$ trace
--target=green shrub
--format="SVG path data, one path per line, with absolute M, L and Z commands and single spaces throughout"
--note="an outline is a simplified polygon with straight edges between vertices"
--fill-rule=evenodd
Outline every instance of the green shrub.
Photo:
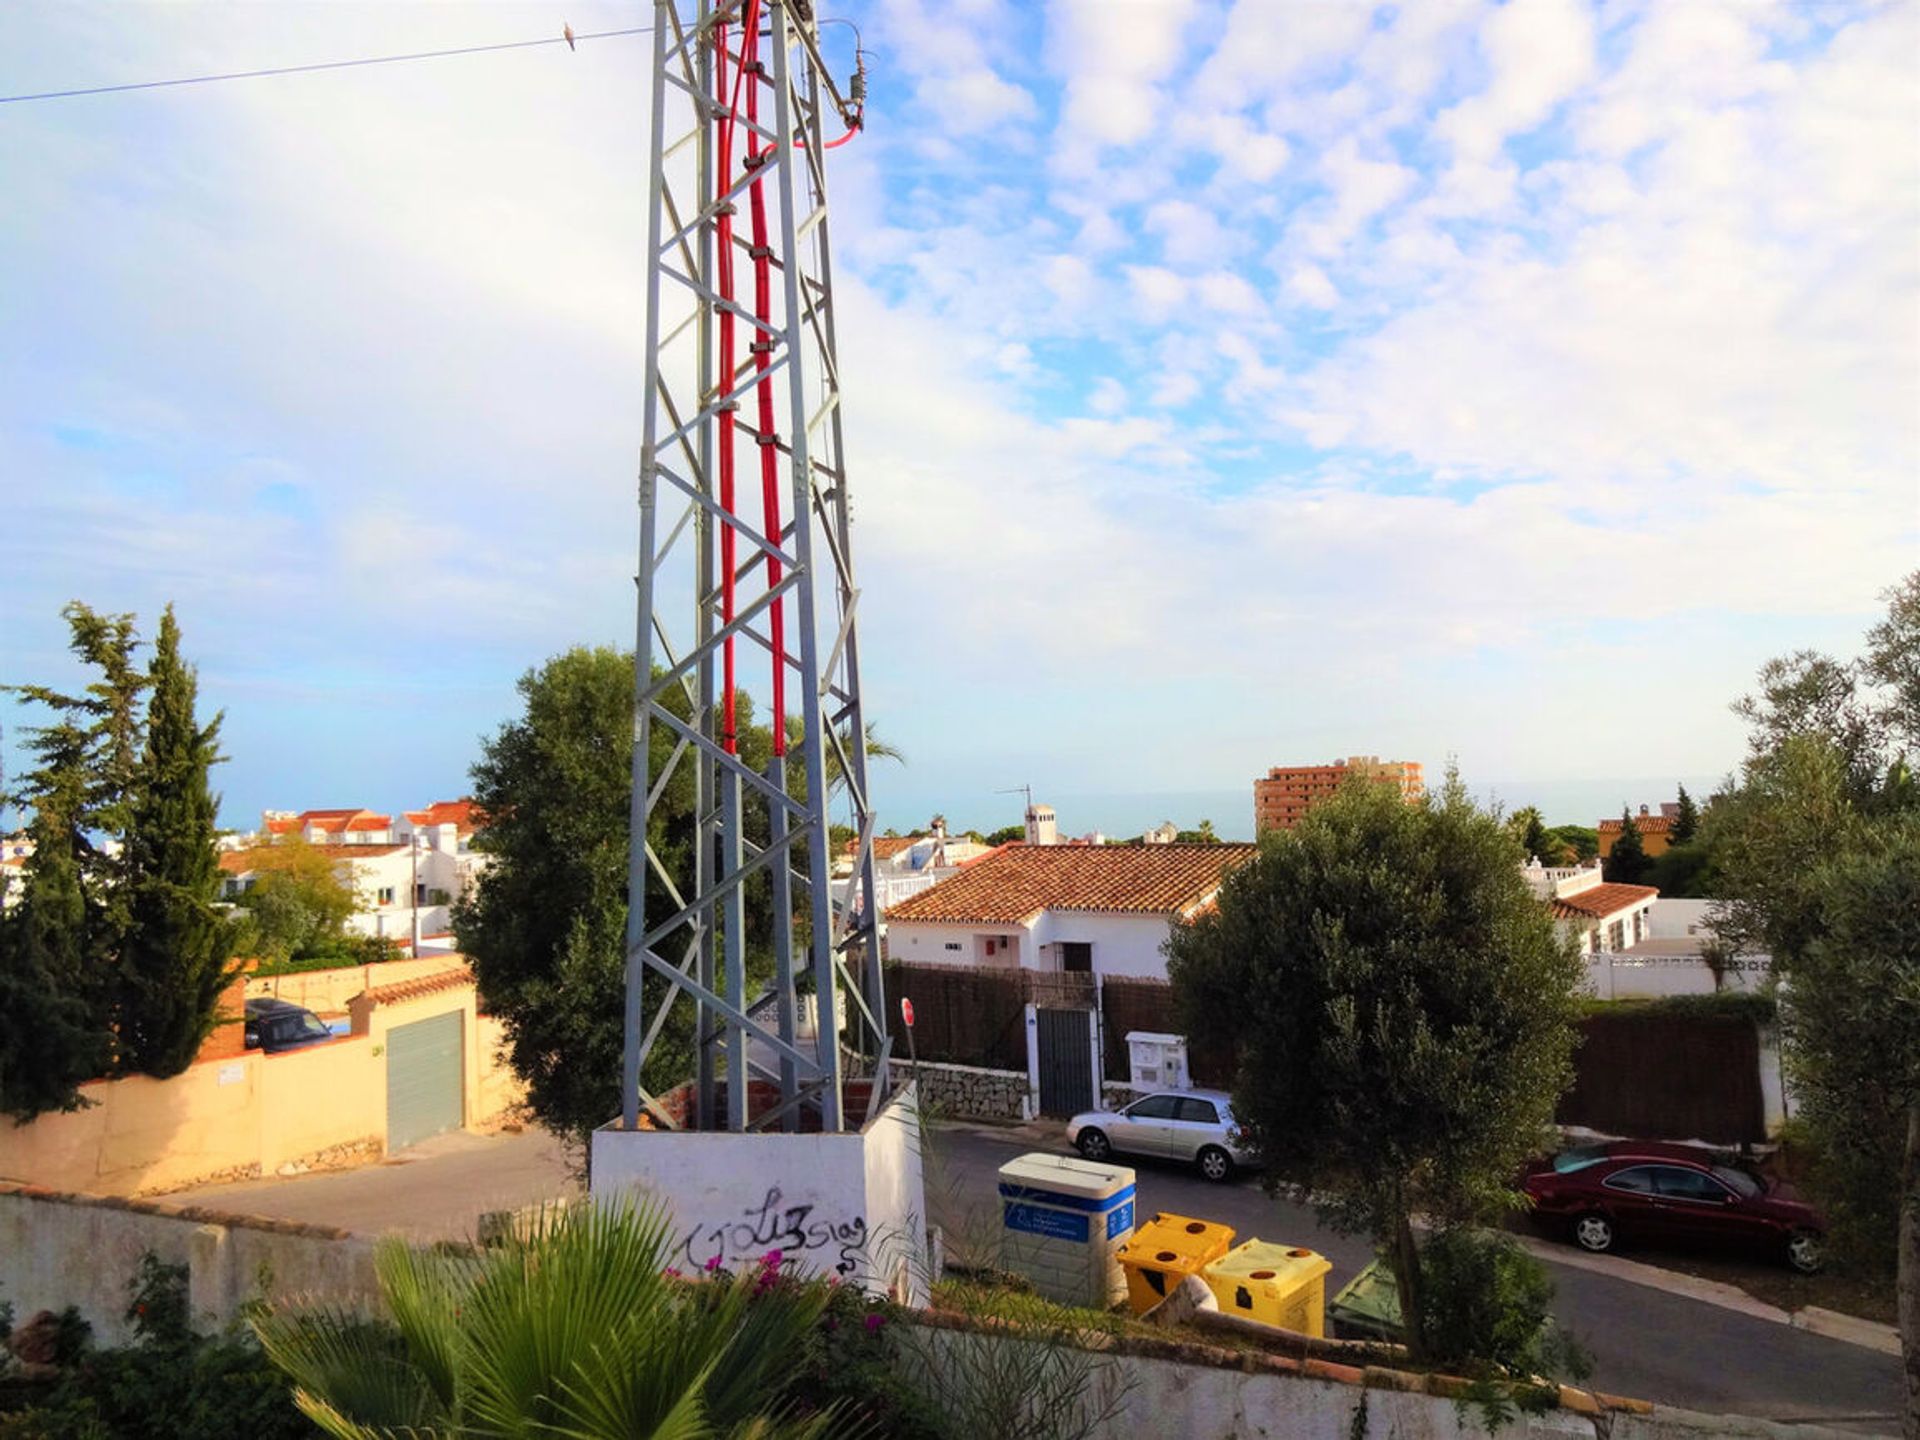
M 1502 1232 L 1458 1228 L 1435 1232 L 1421 1247 L 1424 1337 L 1432 1364 L 1476 1378 L 1498 1371 L 1521 1377 L 1538 1376 L 1577 1380 L 1591 1371 L 1591 1361 L 1573 1339 L 1558 1329 L 1552 1318 L 1553 1284 L 1545 1266 Z
M 291 1440 L 317 1433 L 293 1405 L 289 1385 L 245 1334 L 232 1330 L 208 1337 L 196 1334 L 190 1325 L 186 1266 L 165 1264 L 149 1253 L 140 1261 L 126 1315 L 136 1335 L 132 1346 L 106 1350 L 88 1349 L 77 1312 L 67 1311 L 81 1331 L 65 1373 L 38 1404 L 0 1420 L 0 1440 L 220 1440 L 243 1435 L 255 1440 Z

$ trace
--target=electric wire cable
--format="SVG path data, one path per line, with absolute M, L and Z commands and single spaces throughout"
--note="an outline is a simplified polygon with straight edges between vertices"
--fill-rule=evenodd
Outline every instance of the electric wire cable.
M 399 63 L 565 44 L 571 48 L 579 41 L 613 38 L 652 33 L 652 25 L 592 32 L 572 33 L 553 37 L 407 53 L 156 80 L 0 96 L 0 104 L 6 104 L 129 92 L 191 85 Z

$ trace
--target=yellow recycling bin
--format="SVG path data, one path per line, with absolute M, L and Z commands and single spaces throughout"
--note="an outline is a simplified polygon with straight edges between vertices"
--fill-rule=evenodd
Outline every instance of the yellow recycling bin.
M 1230 1226 L 1162 1212 L 1137 1228 L 1117 1256 L 1126 1277 L 1130 1309 L 1142 1315 L 1155 1306 L 1188 1275 L 1199 1275 L 1208 1264 L 1227 1254 L 1235 1233 Z
M 1221 1311 L 1282 1329 L 1317 1337 L 1324 1335 L 1324 1279 L 1332 1266 L 1322 1255 L 1306 1249 L 1250 1239 L 1206 1266 L 1201 1274 L 1213 1292 Z

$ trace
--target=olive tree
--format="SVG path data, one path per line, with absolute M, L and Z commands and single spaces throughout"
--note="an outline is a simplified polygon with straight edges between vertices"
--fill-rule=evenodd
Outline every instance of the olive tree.
M 1372 1235 L 1394 1270 L 1409 1343 L 1423 1347 L 1419 1257 L 1411 1223 L 1417 1215 L 1454 1223 L 1483 1218 L 1512 1202 L 1511 1178 L 1540 1144 L 1570 1077 L 1581 961 L 1520 876 L 1521 849 L 1499 818 L 1475 807 L 1456 773 L 1436 793 L 1413 805 L 1377 784 L 1349 784 L 1288 831 L 1269 833 L 1256 860 L 1227 877 L 1214 910 L 1177 927 L 1167 946 L 1176 1004 L 1195 1043 L 1230 1042 L 1238 1053 L 1233 1106 L 1273 1184 L 1292 1181 L 1313 1193 L 1322 1218 L 1342 1231 Z

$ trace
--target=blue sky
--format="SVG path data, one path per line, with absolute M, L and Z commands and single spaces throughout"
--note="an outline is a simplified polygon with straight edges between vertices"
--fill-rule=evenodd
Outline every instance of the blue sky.
M 1717 775 L 1738 759 L 1741 731 L 1725 708 L 1767 656 L 1803 645 L 1849 650 L 1885 588 L 1920 557 L 1916 6 L 1347 3 L 897 1 L 832 7 L 861 24 L 871 64 L 870 128 L 830 168 L 870 713 L 911 760 L 882 786 L 883 822 L 994 814 L 993 790 L 1030 781 L 1043 794 L 1235 793 L 1267 766 L 1366 751 L 1461 766 L 1476 781 Z M 634 473 L 639 451 L 647 50 L 635 40 L 0 108 L 0 680 L 69 678 L 57 608 L 71 597 L 148 616 L 175 600 L 208 704 L 227 710 L 226 818 L 243 824 L 262 806 L 409 805 L 459 792 L 478 739 L 512 713 L 514 678 L 560 647 L 630 637 Z M 643 25 L 642 4 L 25 4 L 10 8 L 0 94 Z M 0 710 L 16 768 L 19 710 Z

